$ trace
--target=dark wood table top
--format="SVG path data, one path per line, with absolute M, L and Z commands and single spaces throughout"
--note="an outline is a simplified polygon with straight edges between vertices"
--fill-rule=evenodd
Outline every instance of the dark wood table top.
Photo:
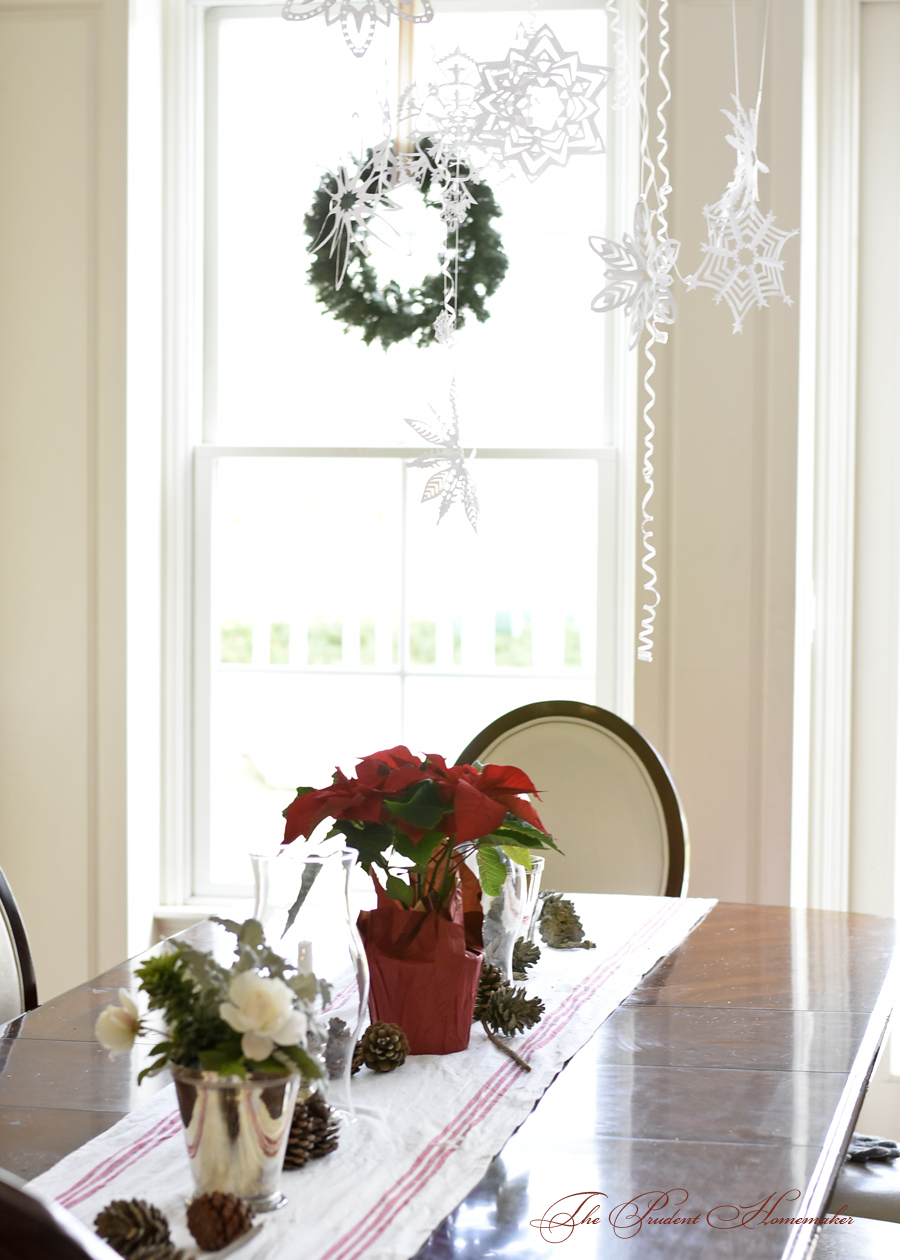
M 485 1176 L 422 1248 L 416 1260 L 479 1260 L 491 1256 L 539 1257 L 628 1256 L 630 1260 L 653 1260 L 661 1256 L 798 1260 L 812 1248 L 816 1228 L 772 1222 L 823 1213 L 891 1013 L 888 974 L 895 953 L 896 923 L 873 916 L 719 903 L 683 943 L 658 964 L 559 1075 L 533 1112 L 493 1161 Z M 124 964 L 0 1028 L 0 1166 L 30 1179 L 109 1126 L 166 1083 L 165 1077 L 135 1085 L 153 1039 L 111 1062 L 93 1039 L 94 1019 L 121 986 L 133 987 L 133 962 Z M 208 940 L 203 924 L 189 934 L 198 944 Z

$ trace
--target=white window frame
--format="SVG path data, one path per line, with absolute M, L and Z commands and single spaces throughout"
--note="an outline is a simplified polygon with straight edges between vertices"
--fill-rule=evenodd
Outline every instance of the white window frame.
M 211 662 L 210 593 L 210 509 L 216 468 L 223 458 L 278 456 L 313 458 L 328 455 L 404 458 L 421 454 L 421 448 L 370 449 L 224 446 L 213 443 L 204 381 L 210 350 L 204 343 L 204 304 L 210 300 L 205 192 L 209 175 L 204 135 L 209 83 L 206 51 L 206 14 L 212 8 L 256 9 L 269 6 L 225 5 L 204 0 L 164 0 L 164 306 L 163 711 L 162 904 L 210 909 L 233 895 L 198 892 L 198 864 L 208 853 L 209 687 Z M 614 420 L 613 445 L 589 449 L 479 450 L 479 458 L 588 458 L 596 461 L 600 499 L 598 527 L 616 539 L 614 564 L 598 574 L 598 614 L 614 602 L 616 617 L 597 618 L 598 702 L 630 720 L 633 714 L 635 642 L 635 534 L 637 459 L 637 362 L 627 349 L 627 322 L 618 315 L 604 319 L 598 330 L 606 358 L 603 407 Z M 637 118 L 633 107 L 609 112 L 606 137 L 609 172 L 606 223 L 598 221 L 597 231 L 614 237 L 630 229 L 638 187 Z M 636 65 L 637 14 L 627 5 L 622 15 L 632 65 Z M 592 7 L 583 0 L 557 0 L 540 8 Z M 481 8 L 477 0 L 445 0 L 449 7 Z M 500 0 L 496 7 L 520 8 L 519 0 Z

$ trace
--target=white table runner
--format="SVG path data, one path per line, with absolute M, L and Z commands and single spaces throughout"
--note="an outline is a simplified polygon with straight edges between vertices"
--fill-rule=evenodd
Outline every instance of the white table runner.
M 396 1072 L 382 1076 L 363 1070 L 353 1081 L 357 1121 L 343 1129 L 338 1151 L 282 1177 L 288 1206 L 263 1218 L 265 1228 L 239 1252 L 247 1260 L 407 1260 L 478 1181 L 512 1132 L 521 1124 L 562 1067 L 660 958 L 677 945 L 716 903 L 712 900 L 575 894 L 573 899 L 596 950 L 555 951 L 545 948 L 526 985 L 529 995 L 541 995 L 547 1011 L 539 1025 L 511 1043 L 532 1068 L 527 1074 L 494 1047 L 476 1024 L 468 1050 L 451 1056 L 415 1056 Z M 145 1197 L 166 1213 L 177 1245 L 193 1246 L 184 1222 L 185 1200 L 193 1186 L 172 1085 L 33 1181 L 30 1186 L 59 1201 L 88 1225 L 111 1199 Z

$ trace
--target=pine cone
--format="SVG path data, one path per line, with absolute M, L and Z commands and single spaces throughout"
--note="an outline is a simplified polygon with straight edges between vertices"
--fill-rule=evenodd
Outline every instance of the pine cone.
M 377 1022 L 370 1025 L 362 1037 L 360 1044 L 363 1063 L 372 1070 L 379 1072 L 393 1071 L 404 1063 L 409 1053 L 409 1044 L 405 1035 L 399 1026 L 393 1023 Z
M 303 1167 L 311 1159 L 320 1158 L 338 1148 L 339 1126 L 334 1120 L 331 1108 L 318 1094 L 314 1093 L 296 1104 L 285 1154 L 284 1170 L 295 1170 Z
M 235 1195 L 214 1191 L 197 1196 L 190 1204 L 187 1210 L 187 1223 L 191 1233 L 200 1248 L 207 1251 L 219 1250 L 249 1230 L 253 1220 L 253 1213 L 249 1206 Z
M 534 965 L 539 959 L 541 955 L 540 947 L 533 943 L 528 941 L 523 937 L 519 937 L 514 946 L 512 958 L 512 965 L 513 979 L 523 981 L 527 979 L 527 969 Z
M 141 1244 L 131 1255 L 129 1260 L 189 1260 L 188 1253 L 180 1249 L 176 1249 L 171 1241 L 157 1244 Z
M 556 892 L 541 893 L 542 908 L 538 926 L 542 938 L 546 944 L 554 948 L 595 948 L 594 943 L 584 939 L 584 929 L 573 903 Z
M 364 1065 L 364 1059 L 363 1055 L 362 1042 L 358 1041 L 355 1045 L 352 1060 L 352 1074 L 355 1075 Z
M 507 1036 L 513 1036 L 539 1022 L 544 1010 L 543 1002 L 539 998 L 527 999 L 524 988 L 514 988 L 509 985 L 503 985 L 490 996 L 487 1011 L 482 1017 L 484 1023 L 496 1033 Z
M 140 1247 L 158 1247 L 166 1244 L 172 1250 L 168 1223 L 162 1213 L 155 1207 L 143 1200 L 114 1200 L 98 1214 L 94 1222 L 95 1231 L 115 1250 L 122 1256 L 132 1257 Z
M 342 1076 L 345 1068 L 347 1050 L 350 1037 L 349 1029 L 344 1021 L 336 1017 L 329 1020 L 327 1044 L 324 1053 L 325 1066 L 328 1077 L 333 1079 Z
M 493 994 L 503 987 L 504 983 L 499 968 L 486 963 L 482 968 L 473 1014 L 473 1022 L 477 1022 L 486 1018 L 486 1014 L 490 1009 L 490 1001 Z

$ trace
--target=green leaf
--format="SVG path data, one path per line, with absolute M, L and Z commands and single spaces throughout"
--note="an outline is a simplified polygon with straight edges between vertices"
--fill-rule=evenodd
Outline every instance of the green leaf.
M 226 1048 L 218 1048 L 201 1051 L 198 1056 L 203 1069 L 207 1071 L 214 1071 L 223 1076 L 235 1076 L 246 1078 L 247 1070 L 242 1058 L 235 1056 L 234 1047 L 230 1046 Z
M 429 863 L 439 843 L 447 839 L 445 833 L 434 830 L 427 832 L 417 843 L 404 833 L 398 830 L 393 841 L 393 847 L 398 854 L 412 861 L 418 870 L 425 870 Z
M 290 1059 L 306 1077 L 313 1079 L 320 1078 L 323 1074 L 321 1066 L 301 1046 L 279 1046 L 275 1053 L 280 1056 L 284 1056 Z
M 286 924 L 282 934 L 282 938 L 292 926 L 300 909 L 309 893 L 315 880 L 322 869 L 322 863 L 306 862 L 301 881 L 301 886 L 296 899 L 289 911 Z
M 388 896 L 395 900 L 399 901 L 406 906 L 410 907 L 414 904 L 415 896 L 413 889 L 406 883 L 397 877 L 389 874 L 387 877 L 385 890 Z
M 532 868 L 532 864 L 530 852 L 527 848 L 509 844 L 504 844 L 499 846 L 506 855 L 515 863 L 530 871 Z
M 377 823 L 359 823 L 341 820 L 336 825 L 336 829 L 345 836 L 348 846 L 358 851 L 360 863 L 367 873 L 373 863 L 384 866 L 383 853 L 392 846 L 394 835 L 393 829 L 385 824 Z
M 486 895 L 493 897 L 498 896 L 505 882 L 507 872 L 503 860 L 493 846 L 477 849 L 477 858 L 481 885 Z
M 418 784 L 409 800 L 405 802 L 384 801 L 385 805 L 390 812 L 415 827 L 429 830 L 435 827 L 440 820 L 448 811 L 448 806 L 442 800 L 434 780 L 424 780 Z
M 314 1002 L 318 992 L 318 985 L 315 975 L 311 973 L 299 973 L 286 981 L 291 990 L 301 999 L 310 1003 Z

